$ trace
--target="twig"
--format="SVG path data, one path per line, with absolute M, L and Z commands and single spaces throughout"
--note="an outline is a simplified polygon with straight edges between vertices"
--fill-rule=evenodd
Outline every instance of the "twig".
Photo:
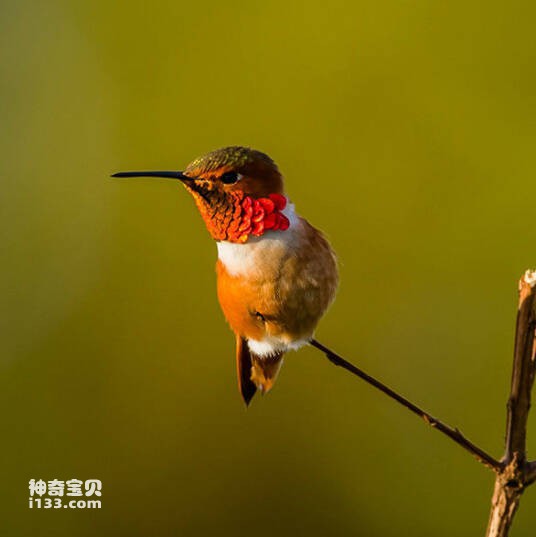
M 514 356 L 510 394 L 507 406 L 507 419 L 505 453 L 502 461 L 504 469 L 497 475 L 486 537 L 507 537 L 510 528 L 524 489 L 536 480 L 536 462 L 528 463 L 526 459 L 526 437 L 527 423 L 535 372 L 536 328 L 536 272 L 527 271 L 519 283 L 519 303 L 516 326 Z
M 415 414 L 422 418 L 424 421 L 450 438 L 474 456 L 479 461 L 486 466 L 496 472 L 500 472 L 502 468 L 501 463 L 469 440 L 457 429 L 452 428 L 419 407 L 381 382 L 369 375 L 359 368 L 346 360 L 319 342 L 313 339 L 311 345 L 322 351 L 332 363 L 345 369 L 355 375 L 359 377 L 402 405 Z
M 526 484 L 529 485 L 535 482 L 536 480 L 536 462 L 535 462 L 528 463 L 528 465 L 526 479 Z

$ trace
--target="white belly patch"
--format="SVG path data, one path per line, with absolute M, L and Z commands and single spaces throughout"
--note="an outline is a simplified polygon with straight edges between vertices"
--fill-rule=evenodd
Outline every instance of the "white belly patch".
M 310 342 L 306 339 L 289 342 L 273 337 L 267 337 L 260 341 L 250 339 L 248 341 L 248 345 L 251 352 L 261 357 L 267 357 L 275 354 L 279 352 L 285 352 L 289 350 L 297 350 Z

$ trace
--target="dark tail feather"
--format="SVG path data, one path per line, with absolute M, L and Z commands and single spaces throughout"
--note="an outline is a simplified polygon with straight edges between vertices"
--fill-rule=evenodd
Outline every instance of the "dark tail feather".
M 256 385 L 251 381 L 252 371 L 252 357 L 246 340 L 237 334 L 236 337 L 236 360 L 237 368 L 238 386 L 243 399 L 246 405 L 248 405 L 256 392 Z
M 279 353 L 266 357 L 260 357 L 251 352 L 251 357 L 252 364 L 251 373 L 251 379 L 262 394 L 266 393 L 273 387 L 282 364 L 283 353 Z
M 273 387 L 283 361 L 283 353 L 279 353 L 266 357 L 261 357 L 251 352 L 246 339 L 236 334 L 236 340 L 237 354 L 236 352 L 238 384 L 244 402 L 248 405 L 258 389 L 263 394 L 267 392 Z

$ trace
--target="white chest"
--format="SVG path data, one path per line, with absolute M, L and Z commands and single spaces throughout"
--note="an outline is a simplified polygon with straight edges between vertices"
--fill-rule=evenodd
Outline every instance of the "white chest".
M 282 213 L 289 219 L 290 225 L 286 231 L 268 231 L 260 237 L 251 237 L 247 242 L 242 244 L 223 241 L 217 241 L 218 257 L 230 275 L 234 276 L 255 274 L 258 270 L 263 270 L 270 264 L 290 249 L 296 247 L 299 237 L 300 221 L 294 211 L 294 206 L 290 203 Z

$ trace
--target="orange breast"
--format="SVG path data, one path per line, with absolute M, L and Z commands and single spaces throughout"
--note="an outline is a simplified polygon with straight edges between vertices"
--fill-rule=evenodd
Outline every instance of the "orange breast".
M 253 282 L 237 276 L 230 275 L 222 262 L 218 260 L 216 267 L 217 277 L 217 284 L 218 298 L 222 309 L 227 320 L 234 332 L 249 339 L 259 340 L 263 338 L 265 331 L 262 320 L 256 313 L 255 304 L 257 302 L 258 286 Z

